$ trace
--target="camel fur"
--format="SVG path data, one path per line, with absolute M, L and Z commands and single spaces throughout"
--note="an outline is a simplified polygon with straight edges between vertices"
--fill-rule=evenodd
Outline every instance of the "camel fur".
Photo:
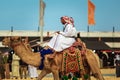
M 33 52 L 25 46 L 27 44 L 25 44 L 21 41 L 20 37 L 19 37 L 13 36 L 15 37 L 5 37 L 2 42 L 3 45 L 13 48 L 13 49 L 18 56 L 25 62 L 28 64 L 38 67 L 40 66 L 42 57 L 41 57 L 40 53 L 35 53 Z M 59 72 L 61 71 L 62 67 L 62 59 L 63 57 L 61 53 L 56 53 L 56 54 L 55 58 L 51 60 L 52 59 L 47 58 L 51 55 L 47 54 L 49 55 L 45 55 L 44 65 L 45 65 L 43 69 L 39 75 L 38 80 L 42 80 L 47 74 L 52 73 L 53 75 L 54 80 L 62 80 L 59 77 Z M 82 59 L 84 68 L 86 70 L 82 73 L 85 74 L 89 74 L 90 76 L 90 69 L 94 75 L 95 73 L 95 77 L 99 80 L 104 80 L 104 79 L 101 73 L 100 69 L 98 65 L 98 63 L 95 56 L 94 57 L 94 53 L 90 50 L 88 49 L 87 48 L 86 53 L 83 57 Z M 82 76 L 82 80 L 85 80 L 84 77 L 85 76 Z M 89 76 L 89 80 L 91 80 L 90 78 Z

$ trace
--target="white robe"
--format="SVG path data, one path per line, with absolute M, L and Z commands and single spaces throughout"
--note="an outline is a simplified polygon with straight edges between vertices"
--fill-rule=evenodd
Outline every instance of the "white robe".
M 116 60 L 120 60 L 120 55 L 117 54 L 116 56 Z
M 28 65 L 28 73 L 31 79 L 32 78 L 38 77 L 37 68 L 31 65 Z
M 14 53 L 12 57 L 12 76 L 15 77 L 19 77 L 20 73 L 19 75 L 19 66 L 20 68 L 19 62 L 20 58 Z
M 76 31 L 75 26 L 74 28 L 72 24 L 67 24 L 66 23 L 64 32 L 60 32 L 60 34 L 57 34 L 53 36 L 53 37 L 48 44 L 48 46 L 52 48 L 56 51 L 59 52 L 69 47 L 75 42 L 75 38 L 71 38 L 74 36 L 76 36 Z

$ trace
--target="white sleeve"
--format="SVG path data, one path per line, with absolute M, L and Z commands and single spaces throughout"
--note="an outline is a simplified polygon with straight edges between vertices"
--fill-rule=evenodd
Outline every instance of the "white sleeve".
M 76 29 L 72 26 L 74 25 L 68 24 L 65 29 L 64 32 L 60 32 L 60 34 L 62 34 L 64 36 L 75 36 L 76 34 Z

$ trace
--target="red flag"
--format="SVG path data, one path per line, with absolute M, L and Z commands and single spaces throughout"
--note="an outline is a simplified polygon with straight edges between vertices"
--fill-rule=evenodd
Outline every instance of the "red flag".
M 89 0 L 88 1 L 88 25 L 94 25 L 95 24 L 94 15 L 95 9 L 95 5 Z

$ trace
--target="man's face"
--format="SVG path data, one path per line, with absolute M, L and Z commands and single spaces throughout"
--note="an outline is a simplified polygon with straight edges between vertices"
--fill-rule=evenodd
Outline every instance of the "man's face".
M 62 17 L 61 19 L 61 23 L 64 24 L 66 23 Z

